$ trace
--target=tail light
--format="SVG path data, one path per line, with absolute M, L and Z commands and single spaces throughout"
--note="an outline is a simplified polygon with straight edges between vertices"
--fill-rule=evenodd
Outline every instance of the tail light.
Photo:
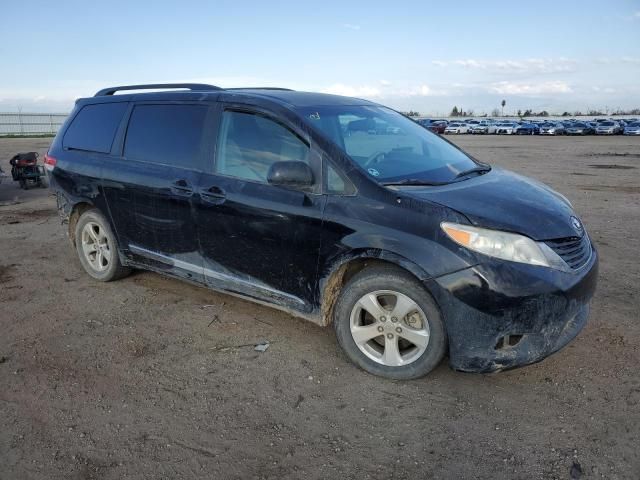
M 48 154 L 46 154 L 44 158 L 44 164 L 45 168 L 49 171 L 53 170 L 57 162 L 57 160 L 53 157 Z

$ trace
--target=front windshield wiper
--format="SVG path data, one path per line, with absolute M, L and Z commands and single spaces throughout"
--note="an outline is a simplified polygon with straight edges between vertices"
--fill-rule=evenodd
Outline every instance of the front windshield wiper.
M 455 179 L 457 179 L 468 175 L 473 173 L 477 173 L 482 174 L 487 172 L 491 170 L 491 167 L 487 166 L 478 166 L 464 171 L 462 171 L 457 174 L 456 173 Z
M 382 185 L 385 186 L 438 186 L 445 185 L 445 182 L 431 182 L 423 180 L 417 179 L 413 179 L 409 178 L 391 182 L 383 182 Z

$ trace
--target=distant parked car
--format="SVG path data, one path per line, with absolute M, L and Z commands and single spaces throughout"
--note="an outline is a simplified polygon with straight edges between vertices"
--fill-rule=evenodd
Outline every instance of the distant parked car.
M 453 122 L 448 125 L 445 129 L 444 133 L 447 134 L 464 134 L 469 133 L 469 126 L 465 123 Z
M 540 128 L 540 135 L 562 135 L 566 134 L 566 130 L 565 126 L 561 123 L 543 123 Z
M 640 135 L 640 122 L 632 122 L 634 123 L 629 123 L 624 129 L 624 135 Z
M 595 128 L 588 123 L 578 122 L 574 122 L 571 126 L 566 129 L 566 135 L 588 135 L 595 134 Z
M 602 121 L 604 122 L 599 122 L 596 128 L 596 134 L 601 135 L 614 135 L 622 133 L 623 129 L 617 122 L 611 121 Z
M 421 119 L 417 119 L 417 123 L 435 133 L 440 134 L 444 134 L 448 122 L 445 120 Z
M 429 128 L 432 132 L 439 134 L 444 134 L 445 132 L 446 127 L 448 126 L 448 122 L 445 120 L 433 120 L 430 125 Z
M 494 123 L 491 121 L 487 120 L 483 120 L 478 123 L 471 126 L 470 131 L 470 133 L 475 134 L 487 134 L 489 130 L 489 127 Z
M 524 123 L 517 126 L 514 133 L 520 135 L 536 135 L 540 134 L 540 128 L 537 124 L 531 123 Z
M 518 126 L 519 126 L 517 123 L 513 122 L 501 122 L 496 125 L 496 128 L 495 133 L 498 134 L 513 134 Z

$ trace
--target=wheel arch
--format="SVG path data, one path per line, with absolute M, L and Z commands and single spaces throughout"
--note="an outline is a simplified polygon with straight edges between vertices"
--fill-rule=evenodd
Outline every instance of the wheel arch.
M 393 252 L 379 249 L 363 249 L 350 252 L 337 259 L 320 279 L 320 324 L 326 326 L 332 324 L 334 307 L 344 285 L 356 274 L 369 266 L 380 265 L 388 265 L 393 266 L 408 273 L 421 283 L 431 277 L 424 269 L 406 258 Z
M 81 201 L 74 204 L 71 208 L 68 215 L 68 232 L 69 238 L 74 248 L 76 245 L 75 231 L 77 223 L 82 214 L 89 210 L 96 208 L 92 203 L 85 201 Z

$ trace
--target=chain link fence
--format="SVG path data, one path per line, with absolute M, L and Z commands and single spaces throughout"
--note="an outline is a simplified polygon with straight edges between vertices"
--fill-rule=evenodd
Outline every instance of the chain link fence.
M 55 135 L 69 114 L 63 113 L 0 113 L 0 136 L 18 136 L 41 135 Z

